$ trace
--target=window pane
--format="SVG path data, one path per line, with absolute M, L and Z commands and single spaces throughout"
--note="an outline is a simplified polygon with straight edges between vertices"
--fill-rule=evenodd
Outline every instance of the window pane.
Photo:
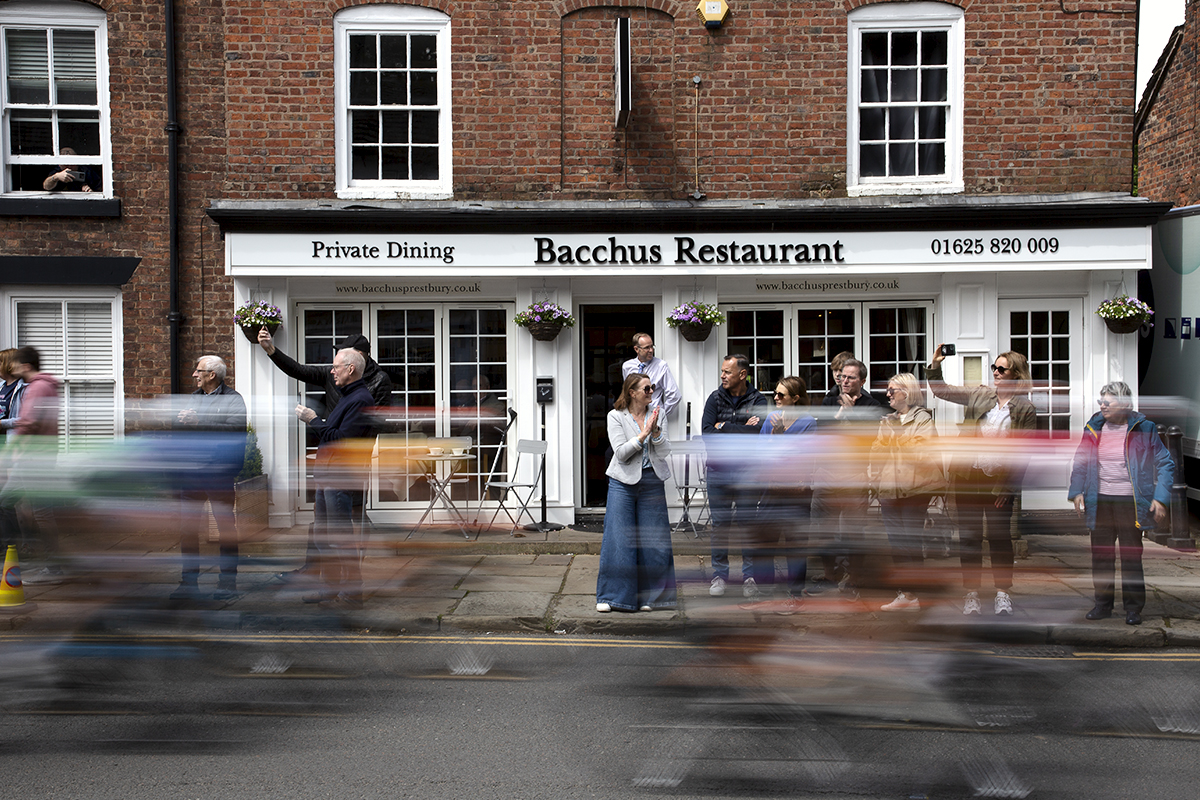
M 352 126 L 352 142 L 357 144 L 376 143 L 380 142 L 380 128 L 379 113 L 375 111 L 356 111 L 351 114 Z
M 753 335 L 753 312 L 749 311 L 731 311 L 727 316 L 727 320 L 729 325 L 728 334 L 731 337 L 737 336 L 742 337 Z
M 890 164 L 889 174 L 895 176 L 907 176 L 916 174 L 916 148 L 914 143 L 888 145 L 888 149 Z
M 496 309 L 497 310 L 480 310 L 479 315 L 480 334 L 498 335 L 503 336 L 507 334 L 506 325 L 506 315 L 504 311 Z
M 900 107 L 889 109 L 888 119 L 889 123 L 888 133 L 890 141 L 915 139 L 915 132 L 916 111 L 915 107 Z
M 383 112 L 381 116 L 383 128 L 382 135 L 382 142 L 392 144 L 403 144 L 409 142 L 408 121 L 410 112 L 400 111 L 398 112 Z
M 895 102 L 912 102 L 917 100 L 917 70 L 892 70 L 891 75 L 891 86 L 890 101 Z
M 937 175 L 946 173 L 945 145 L 941 143 L 928 143 L 919 146 L 919 171 L 921 175 Z
M 401 35 L 382 35 L 380 39 L 380 67 L 384 69 L 404 69 L 407 65 L 407 51 L 408 37 Z
M 947 91 L 948 71 L 944 69 L 930 69 L 920 71 L 921 87 L 921 102 L 943 102 L 947 100 Z
M 380 105 L 408 105 L 407 72 L 385 72 L 380 74 Z
M 862 33 L 862 65 L 867 66 L 877 65 L 882 66 L 888 63 L 887 49 L 888 45 L 888 34 L 884 32 Z
M 381 152 L 382 166 L 382 180 L 409 180 L 408 160 L 409 148 L 405 147 L 382 147 Z
M 436 73 L 411 73 L 411 105 L 437 105 L 437 99 Z
M 54 30 L 53 37 L 54 71 L 56 100 L 60 104 L 96 105 L 97 98 L 95 36 L 91 31 Z
M 860 102 L 865 103 L 886 102 L 888 94 L 887 87 L 888 75 L 887 70 L 863 70 L 861 79 Z
M 372 106 L 378 104 L 377 83 L 376 72 L 352 72 L 350 76 L 350 94 L 349 101 L 351 105 L 362 106 Z
M 417 143 L 438 144 L 438 124 L 439 112 L 422 111 L 420 112 L 412 112 L 412 142 Z
M 59 112 L 59 138 L 60 148 L 68 147 L 74 150 L 76 154 L 83 156 L 99 156 L 101 151 L 99 117 L 99 112 Z
M 946 114 L 948 110 L 944 107 L 921 107 L 919 116 L 920 122 L 919 138 L 926 139 L 945 139 Z
M 10 122 L 10 146 L 13 154 L 29 154 L 48 155 L 53 153 L 52 126 L 50 112 L 21 110 L 13 112 Z M 47 168 L 38 168 L 44 171 L 48 173 Z
M 437 65 L 436 36 L 422 35 L 415 35 L 411 37 L 412 45 L 412 68 L 417 69 L 435 69 Z
M 892 36 L 891 65 L 917 65 L 917 32 L 893 32 Z
M 372 35 L 350 35 L 349 40 L 349 65 L 352 69 L 357 68 L 374 68 L 376 64 L 376 37 Z
M 411 152 L 412 162 L 412 180 L 437 180 L 439 175 L 438 152 L 436 148 L 426 147 L 414 147 Z
M 43 30 L 20 30 L 8 29 L 6 33 L 8 96 L 9 102 L 25 104 L 46 104 L 50 102 L 49 87 L 49 57 L 47 32 Z
M 885 139 L 885 129 L 886 111 L 881 108 L 862 108 L 860 112 L 860 125 L 859 135 L 861 141 L 880 141 Z
M 351 157 L 351 168 L 352 178 L 356 180 L 379 180 L 379 168 L 378 161 L 379 155 L 378 148 L 373 146 L 363 147 L 357 146 L 352 148 Z
M 867 177 L 886 176 L 886 145 L 861 145 L 860 150 L 860 174 Z

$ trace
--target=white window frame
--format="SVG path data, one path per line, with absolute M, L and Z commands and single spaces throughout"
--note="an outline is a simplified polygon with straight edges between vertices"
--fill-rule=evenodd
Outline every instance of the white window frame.
M 61 446 L 68 452 L 106 441 L 122 438 L 124 434 L 123 335 L 121 296 L 120 291 L 62 291 L 60 287 L 24 287 L 19 291 L 9 292 L 5 300 L 7 339 L 15 347 L 30 344 L 38 348 L 42 358 L 42 369 L 61 381 L 63 402 L 60 423 Z M 108 304 L 111 311 L 111 356 L 105 368 L 97 370 L 97 359 L 81 357 L 74 360 L 69 354 L 70 347 L 67 330 L 61 332 L 60 353 L 48 353 L 45 343 L 20 341 L 19 336 L 18 306 L 22 303 L 60 304 L 65 309 L 67 303 L 85 303 Z M 113 426 L 111 433 L 76 441 L 80 435 L 73 432 L 71 394 L 72 385 L 104 383 L 112 383 Z M 85 349 L 95 343 L 76 339 Z
M 859 8 L 849 14 L 848 48 L 847 191 L 850 196 L 909 194 L 948 194 L 964 192 L 963 165 L 964 68 L 965 28 L 963 10 L 945 3 L 924 1 L 899 3 L 884 3 Z M 859 128 L 859 99 L 861 95 L 861 34 L 873 31 L 932 31 L 943 30 L 948 32 L 947 65 L 947 97 L 949 109 L 946 125 L 946 171 L 943 175 L 880 177 L 860 177 Z
M 368 5 L 344 9 L 334 17 L 335 37 L 334 65 L 335 79 L 335 131 L 337 196 L 342 199 L 449 199 L 452 195 L 452 106 L 450 73 L 451 55 L 451 26 L 449 17 L 435 10 L 413 6 Z M 349 95 L 349 41 L 351 34 L 406 33 L 436 35 L 438 52 L 437 81 L 438 104 L 434 107 L 439 111 L 438 148 L 439 178 L 433 181 L 411 180 L 396 181 L 390 180 L 356 181 L 351 177 L 351 155 Z
M 0 107 L 2 111 L 0 122 L 0 157 L 3 161 L 2 192 L 5 196 L 52 196 L 70 201 L 112 198 L 112 163 L 107 31 L 106 13 L 94 7 L 71 0 L 11 0 L 0 4 Z M 56 142 L 53 155 L 11 155 L 9 116 L 13 108 L 56 108 L 54 103 L 13 106 L 9 104 L 7 77 L 4 66 L 8 64 L 4 31 L 11 28 L 42 29 L 84 29 L 93 31 L 96 38 L 96 53 L 97 107 L 99 111 L 100 156 L 75 156 L 76 162 L 98 166 L 103 174 L 103 191 L 76 192 L 14 191 L 10 189 L 9 166 L 13 164 L 44 164 L 49 169 L 61 163 Z

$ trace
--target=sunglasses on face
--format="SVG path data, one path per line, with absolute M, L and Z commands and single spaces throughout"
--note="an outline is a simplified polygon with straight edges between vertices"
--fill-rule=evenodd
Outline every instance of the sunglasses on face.
M 652 394 L 655 388 L 654 385 L 647 385 L 640 390 L 646 394 Z
M 1007 373 L 1011 371 L 1011 367 L 1005 367 L 995 364 L 994 363 L 991 367 L 992 372 L 995 374 L 1003 374 Z
M 888 387 L 885 392 L 885 393 L 889 395 L 894 394 L 906 394 L 905 390 L 895 387 Z
M 792 396 L 789 393 L 776 391 L 772 394 L 776 398 L 787 398 Z

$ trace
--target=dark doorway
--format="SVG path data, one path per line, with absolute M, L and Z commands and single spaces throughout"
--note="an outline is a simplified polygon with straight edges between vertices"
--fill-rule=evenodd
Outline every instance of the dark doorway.
M 654 333 L 654 305 L 585 305 L 580 308 L 583 392 L 584 404 L 584 457 L 583 506 L 587 508 L 605 507 L 607 491 L 606 469 L 611 454 L 608 441 L 606 418 L 622 386 L 621 364 L 634 356 L 632 336 L 639 332 Z

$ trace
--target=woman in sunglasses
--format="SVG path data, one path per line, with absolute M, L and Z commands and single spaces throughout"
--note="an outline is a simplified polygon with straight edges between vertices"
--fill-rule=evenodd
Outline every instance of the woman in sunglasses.
M 1115 563 L 1118 552 L 1121 564 L 1122 599 L 1128 625 L 1140 625 L 1145 598 L 1142 558 L 1142 532 L 1162 523 L 1166 519 L 1175 466 L 1153 423 L 1132 408 L 1132 392 L 1127 384 L 1115 381 L 1101 388 L 1100 411 L 1088 421 L 1074 459 L 1068 495 L 1080 516 L 1085 516 L 1090 529 L 1095 605 L 1085 618 L 1095 620 L 1111 617 L 1114 604 Z
M 923 530 L 929 502 L 935 493 L 945 493 L 945 483 L 940 453 L 935 447 L 936 430 L 931 413 L 923 404 L 924 399 L 920 384 L 912 373 L 904 372 L 889 378 L 886 392 L 889 403 L 894 411 L 881 419 L 878 435 L 871 449 L 870 470 L 871 482 L 879 497 L 883 524 L 888 538 L 894 567 L 897 596 L 882 607 L 883 611 L 919 611 L 920 603 L 915 593 L 903 589 L 915 589 L 913 571 L 923 565 Z
M 597 585 L 597 612 L 672 609 L 676 606 L 676 587 L 664 482 L 670 475 L 666 459 L 671 447 L 660 425 L 660 408 L 650 406 L 654 388 L 646 374 L 632 374 L 624 380 L 621 393 L 607 417 L 607 430 L 613 455 L 606 472 L 609 482 Z
M 979 596 L 982 568 L 982 544 L 986 517 L 992 579 L 995 588 L 994 611 L 996 615 L 1011 615 L 1013 606 L 1009 593 L 1013 580 L 1013 550 L 1010 528 L 1014 500 L 1020 492 L 1024 470 L 1017 459 L 1005 456 L 1005 446 L 989 446 L 988 441 L 1014 438 L 1036 429 L 1036 411 L 1028 396 L 1032 381 L 1027 359 L 1020 353 L 1009 351 L 997 356 L 992 366 L 994 386 L 962 387 L 945 383 L 942 379 L 943 346 L 939 343 L 927 372 L 928 387 L 938 398 L 965 406 L 962 435 L 973 435 L 980 439 L 973 456 L 957 461 L 951 468 L 952 491 L 957 511 L 960 557 L 966 594 L 963 604 L 963 615 L 978 615 L 982 611 Z
M 768 592 L 775 581 L 775 555 L 784 555 L 786 562 L 788 596 L 774 608 L 775 613 L 786 616 L 800 611 L 806 573 L 808 526 L 811 513 L 812 483 L 796 473 L 812 468 L 800 450 L 773 439 L 769 442 L 766 454 L 776 476 L 784 479 L 765 484 L 758 506 L 758 524 L 754 526 L 754 542 L 752 574 L 756 591 L 751 599 L 758 599 L 763 588 Z M 768 414 L 759 435 L 772 436 L 812 432 L 818 421 L 808 412 L 809 398 L 805 380 L 797 376 L 787 376 L 779 380 L 774 393 L 775 411 Z

